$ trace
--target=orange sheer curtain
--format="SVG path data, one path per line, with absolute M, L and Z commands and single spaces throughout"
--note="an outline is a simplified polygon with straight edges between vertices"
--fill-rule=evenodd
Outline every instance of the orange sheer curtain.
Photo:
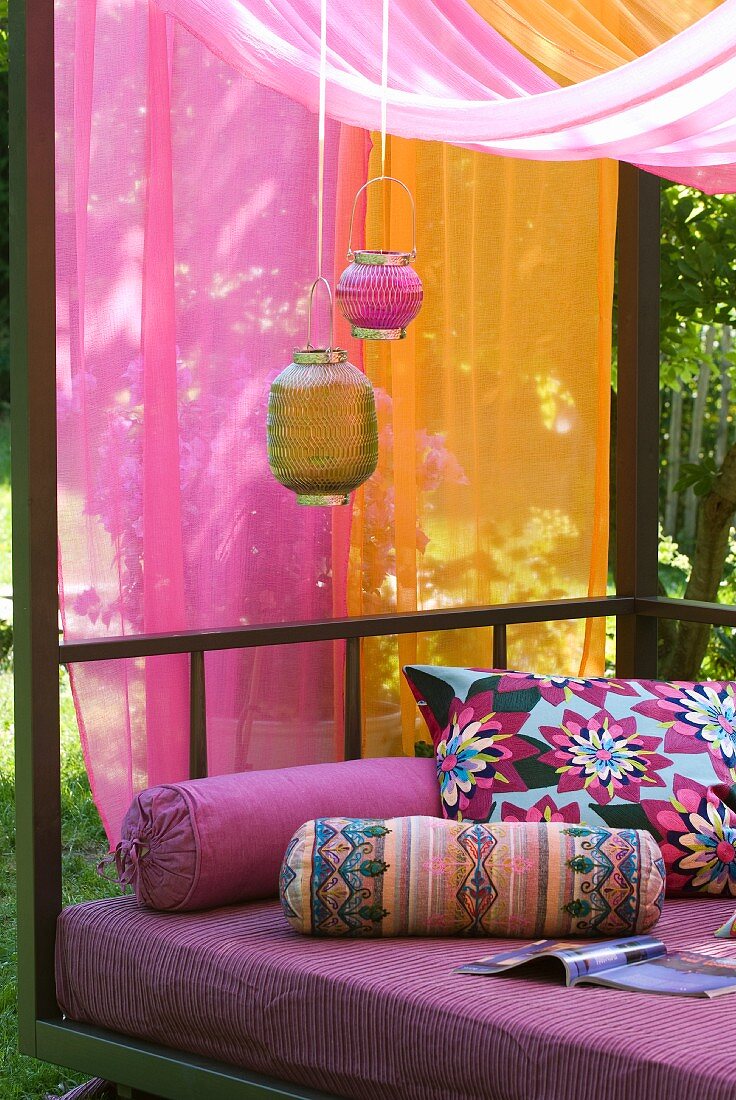
M 699 19 L 719 5 L 722 0 L 469 0 L 474 9 L 520 50 L 562 82 L 576 82 L 610 70 L 652 49 Z
M 501 159 L 438 144 L 389 139 L 387 171 L 404 181 L 416 197 L 419 230 L 417 267 L 425 284 L 425 303 L 405 342 L 363 345 L 363 363 L 377 390 L 380 436 L 379 469 L 356 496 L 348 577 L 348 608 L 354 614 L 604 594 L 607 581 L 610 366 L 617 167 L 613 162 L 545 163 Z M 562 82 L 581 79 L 621 63 L 663 40 L 715 5 L 709 0 L 670 6 L 661 0 L 470 0 L 491 23 Z M 414 751 L 415 741 L 426 737 L 413 700 L 398 671 L 405 662 L 490 665 L 493 632 L 485 630 L 366 640 L 363 647 L 364 751 L 370 755 Z M 604 664 L 604 624 L 601 620 L 509 628 L 509 662 L 512 667 L 564 675 L 601 674 Z M 410 248 L 410 209 L 400 189 L 370 188 L 365 230 L 374 247 Z M 370 176 L 381 173 L 377 147 L 370 161 Z
M 606 580 L 608 489 L 607 480 L 611 286 L 617 173 L 611 163 L 541 165 L 474 154 L 448 146 L 391 140 L 389 169 L 414 191 L 420 212 L 417 267 L 425 283 L 425 306 L 405 341 L 393 345 L 365 344 L 364 362 L 378 393 L 381 451 L 378 472 L 357 496 L 348 602 L 351 613 L 481 604 L 605 592 Z M 367 753 L 414 750 L 416 706 L 397 675 L 399 665 L 412 661 L 489 665 L 493 646 L 490 629 L 366 641 L 364 651 Z M 517 667 L 558 672 L 601 671 L 603 656 L 603 623 L 563 623 L 509 629 L 510 661 Z M 368 238 L 376 240 L 385 217 L 393 246 L 408 247 L 408 220 L 403 195 L 371 201 Z

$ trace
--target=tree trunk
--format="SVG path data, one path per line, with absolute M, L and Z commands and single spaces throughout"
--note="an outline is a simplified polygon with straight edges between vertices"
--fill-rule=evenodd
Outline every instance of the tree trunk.
M 680 475 L 683 395 L 680 389 L 671 389 L 669 434 L 667 458 L 666 493 L 664 528 L 664 532 L 674 538 L 677 533 L 677 522 L 679 495 L 675 487 Z
M 729 537 L 736 508 L 736 442 L 727 451 L 720 473 L 711 490 L 702 498 L 698 512 L 697 534 L 690 577 L 684 594 L 685 599 L 712 602 L 716 601 L 729 547 Z M 681 622 L 678 626 L 676 641 L 669 651 L 662 654 L 660 673 L 665 679 L 696 679 L 707 648 L 711 629 L 707 624 Z
M 691 431 L 688 455 L 688 461 L 692 464 L 697 464 L 701 457 L 703 431 L 711 369 L 713 365 L 714 329 L 710 325 L 706 330 L 705 343 L 705 357 L 702 363 L 693 405 Z M 684 539 L 688 549 L 692 547 L 696 532 L 698 501 L 692 488 L 687 488 L 685 495 L 685 504 L 683 530 Z
M 658 622 L 658 674 L 664 676 L 663 670 L 669 660 L 669 656 L 677 642 L 678 623 L 674 620 L 662 618 Z M 669 595 L 660 578 L 658 582 L 658 595 L 665 598 Z
M 728 447 L 729 437 L 729 417 L 731 406 L 731 365 L 727 357 L 731 350 L 732 344 L 732 334 L 730 326 L 724 325 L 721 331 L 719 354 L 721 366 L 721 388 L 717 434 L 715 450 L 715 459 L 717 466 L 722 465 Z

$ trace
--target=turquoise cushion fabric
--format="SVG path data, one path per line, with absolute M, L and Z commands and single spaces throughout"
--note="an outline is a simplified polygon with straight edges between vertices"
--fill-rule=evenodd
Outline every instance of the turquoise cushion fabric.
M 431 733 L 444 816 L 460 821 L 559 821 L 626 828 L 648 828 L 660 845 L 666 863 L 668 893 L 736 897 L 736 687 L 730 682 L 674 683 L 635 680 L 544 677 L 515 672 L 409 665 L 403 669 Z

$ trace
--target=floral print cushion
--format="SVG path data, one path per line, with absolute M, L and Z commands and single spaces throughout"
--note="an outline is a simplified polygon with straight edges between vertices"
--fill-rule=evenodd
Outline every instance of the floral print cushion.
M 524 673 L 409 665 L 403 670 L 431 732 L 444 816 L 460 821 L 544 821 L 648 829 L 659 843 L 666 863 L 668 894 L 736 896 L 736 685 L 728 682 L 672 683 L 632 680 L 543 677 Z

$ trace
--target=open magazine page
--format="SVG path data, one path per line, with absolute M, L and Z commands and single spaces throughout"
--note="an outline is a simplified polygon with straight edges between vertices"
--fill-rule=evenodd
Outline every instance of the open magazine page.
M 736 991 L 736 958 L 718 958 L 701 952 L 677 952 L 632 966 L 624 966 L 594 975 L 582 975 L 576 981 L 624 990 L 694 997 L 715 997 Z
M 500 974 L 511 969 L 547 957 L 558 959 L 565 967 L 566 985 L 570 986 L 580 979 L 661 957 L 667 953 L 663 942 L 648 936 L 636 936 L 603 941 L 541 940 L 508 951 L 495 954 L 457 968 L 457 973 L 484 975 Z

